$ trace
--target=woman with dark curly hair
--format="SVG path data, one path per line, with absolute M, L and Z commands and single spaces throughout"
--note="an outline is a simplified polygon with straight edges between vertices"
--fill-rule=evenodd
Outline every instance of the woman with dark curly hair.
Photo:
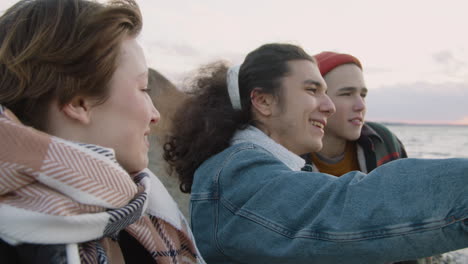
M 229 68 L 220 62 L 201 69 L 200 75 L 193 84 L 194 89 L 189 99 L 180 109 L 175 118 L 176 130 L 165 146 L 165 157 L 178 174 L 182 191 L 191 193 L 191 226 L 203 256 L 210 263 L 382 263 L 423 257 L 468 246 L 468 159 L 429 160 L 405 159 L 392 162 L 377 168 L 367 175 L 357 171 L 348 173 L 338 178 L 327 174 L 312 172 L 299 155 L 318 151 L 322 146 L 323 129 L 329 116 L 336 110 L 326 93 L 327 88 L 314 60 L 299 47 L 287 44 L 266 44 L 249 53 L 240 67 Z

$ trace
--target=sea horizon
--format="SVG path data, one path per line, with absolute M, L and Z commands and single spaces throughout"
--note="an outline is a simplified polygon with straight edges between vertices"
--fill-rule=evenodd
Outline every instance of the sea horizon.
M 391 126 L 444 126 L 463 127 L 468 127 L 468 124 L 449 123 L 429 122 L 422 122 L 402 121 L 386 121 L 372 120 L 368 120 L 366 121 L 379 123 L 381 124 Z

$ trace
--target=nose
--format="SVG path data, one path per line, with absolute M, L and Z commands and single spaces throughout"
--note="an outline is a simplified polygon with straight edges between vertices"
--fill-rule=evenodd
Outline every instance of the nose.
M 355 105 L 354 103 L 353 109 L 354 111 L 359 112 L 364 111 L 366 107 L 365 99 L 363 97 L 359 96 L 356 100 Z
M 327 118 L 331 116 L 332 114 L 336 112 L 336 109 L 334 104 L 330 98 L 327 94 L 324 94 L 321 99 L 320 106 L 320 111 L 326 114 Z
M 160 114 L 159 112 L 151 101 L 150 100 L 151 110 L 151 116 L 150 123 L 153 124 L 157 124 L 155 123 L 159 122 L 160 118 Z

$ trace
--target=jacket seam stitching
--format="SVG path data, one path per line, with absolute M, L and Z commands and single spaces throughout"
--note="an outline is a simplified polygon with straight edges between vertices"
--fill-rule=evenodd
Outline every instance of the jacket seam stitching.
M 385 230 L 378 230 L 361 232 L 351 233 L 340 235 L 323 232 L 319 232 L 308 230 L 304 230 L 292 231 L 285 227 L 269 220 L 245 209 L 238 209 L 227 200 L 221 198 L 220 200 L 225 207 L 228 210 L 235 215 L 240 216 L 258 224 L 279 234 L 289 238 L 300 238 L 313 239 L 336 242 L 356 241 L 379 238 L 397 236 L 414 233 L 415 232 L 427 231 L 442 228 L 458 222 L 464 222 L 468 217 L 464 212 L 463 217 L 457 218 L 453 216 L 440 220 L 427 222 L 423 224 L 415 224 L 411 225 L 412 229 L 404 232 L 390 233 L 388 231 L 397 230 L 400 228 L 396 228 Z M 352 238 L 339 238 L 339 236 L 354 236 L 360 235 L 360 237 Z M 429 224 L 436 224 L 441 223 L 436 226 L 424 227 L 417 228 L 417 226 L 425 226 Z M 372 235 L 362 236 L 363 234 L 384 233 L 380 235 Z M 338 238 L 327 238 L 322 236 L 334 237 Z M 314 233 L 313 234 L 299 234 L 302 233 Z M 266 225 L 265 223 L 269 223 L 271 225 Z M 401 227 L 405 229 L 409 227 Z M 299 235 L 292 235 L 295 233 Z M 278 230 L 282 229 L 286 231 Z
M 254 149 L 254 145 L 250 143 L 247 143 L 249 144 L 239 146 L 231 153 L 228 156 L 224 161 L 215 175 L 215 184 L 216 188 L 215 192 L 214 197 L 217 197 L 217 201 L 214 208 L 215 212 L 215 229 L 213 233 L 213 237 L 215 244 L 217 248 L 223 256 L 227 258 L 229 256 L 227 256 L 222 248 L 220 241 L 218 240 L 219 220 L 219 203 L 220 191 L 219 181 L 220 175 L 224 168 L 227 163 L 232 160 L 234 155 L 242 151 L 250 149 Z

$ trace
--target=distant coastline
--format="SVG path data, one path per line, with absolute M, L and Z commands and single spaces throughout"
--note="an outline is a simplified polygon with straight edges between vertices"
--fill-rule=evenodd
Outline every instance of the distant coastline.
M 460 127 L 468 127 L 468 124 L 460 124 L 440 123 L 421 123 L 401 122 L 394 122 L 384 121 L 368 120 L 372 122 L 377 122 L 385 125 L 396 126 L 441 126 Z

